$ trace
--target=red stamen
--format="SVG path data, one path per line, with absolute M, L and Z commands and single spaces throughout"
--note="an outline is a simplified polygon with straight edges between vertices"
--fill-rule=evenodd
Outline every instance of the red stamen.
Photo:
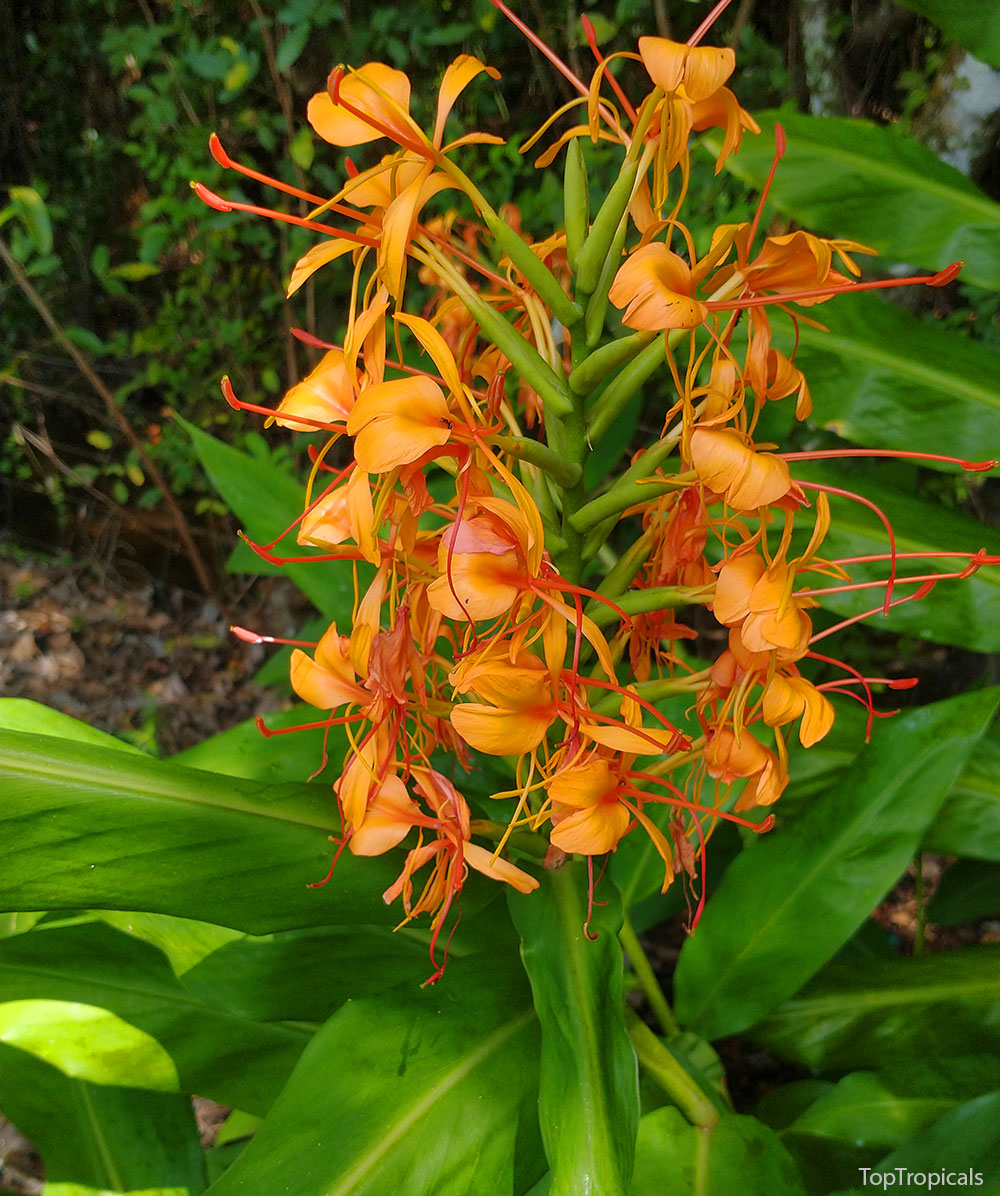
M 299 226 L 325 233 L 331 236 L 374 248 L 378 248 L 378 241 L 357 234 L 315 221 L 255 205 L 232 200 L 224 200 L 199 182 L 194 182 L 192 186 L 199 198 L 209 206 L 221 212 L 240 211 Z
M 803 489 L 810 489 L 836 495 L 857 501 L 874 512 L 882 523 L 888 536 L 890 551 L 889 555 L 890 567 L 889 577 L 885 583 L 886 590 L 882 613 L 887 615 L 891 605 L 891 596 L 896 577 L 897 559 L 894 531 L 887 517 L 875 503 L 865 497 L 843 489 L 810 482 L 798 482 Z
M 690 46 L 696 46 L 731 2 L 731 0 L 719 0 L 719 1 L 700 25 L 696 29 L 686 43 Z
M 764 206 L 775 176 L 778 164 L 785 153 L 786 145 L 784 130 L 780 124 L 775 124 L 775 152 L 769 173 L 762 189 L 747 241 L 747 249 L 748 255 L 758 230 Z
M 609 69 L 603 74 L 608 80 L 615 94 L 634 126 L 637 120 L 637 113 L 615 77 Z M 588 45 L 598 65 L 602 63 L 604 59 L 597 45 L 596 32 L 592 22 L 588 16 L 582 15 L 580 19 Z
M 314 195 L 286 183 L 279 179 L 268 176 L 251 168 L 244 166 L 229 157 L 214 131 L 209 137 L 209 148 L 214 159 L 226 169 L 233 169 L 244 175 L 309 203 L 313 206 L 320 206 L 326 202 L 323 197 Z
M 229 629 L 231 633 L 244 642 L 256 645 L 269 644 L 277 644 L 313 648 L 317 646 L 317 641 L 302 641 L 262 635 L 236 625 L 231 625 Z
M 717 301 L 705 300 L 702 305 L 713 311 L 732 311 L 755 307 L 798 302 L 802 300 L 831 297 L 838 294 L 877 289 L 886 289 L 914 285 L 941 286 L 954 279 L 964 263 L 957 262 L 934 275 L 913 277 L 901 279 L 888 279 L 846 284 L 793 293 L 762 295 L 737 300 Z
M 494 6 L 510 20 L 530 42 L 534 45 L 571 84 L 582 96 L 589 97 L 588 89 L 569 67 L 518 17 L 511 10 L 502 0 L 491 0 Z
M 1000 465 L 1000 461 L 992 460 L 972 462 L 957 458 L 938 454 L 903 450 L 880 450 L 863 448 L 779 453 L 781 457 L 787 461 L 796 460 L 814 460 L 859 457 L 912 459 L 938 462 L 957 465 L 968 472 L 985 472 Z

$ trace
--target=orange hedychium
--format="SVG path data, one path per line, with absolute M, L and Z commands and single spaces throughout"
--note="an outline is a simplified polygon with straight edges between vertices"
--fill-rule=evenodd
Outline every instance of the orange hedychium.
M 679 874 L 695 893 L 706 841 L 721 819 L 767 831 L 774 820 L 753 812 L 775 802 L 788 780 L 787 736 L 809 747 L 825 736 L 834 719 L 831 691 L 859 697 L 874 718 L 872 684 L 905 685 L 867 677 L 819 652 L 810 613 L 822 592 L 805 575 L 851 589 L 850 562 L 820 555 L 830 522 L 829 487 L 794 479 L 794 462 L 817 454 L 780 452 L 753 439 L 765 404 L 791 399 L 800 420 L 812 407 L 806 379 L 771 342 L 771 307 L 791 318 L 848 290 L 949 282 L 960 264 L 929 277 L 862 282 L 853 258 L 867 247 L 800 231 L 758 239 L 762 205 L 751 223 L 719 227 L 701 258 L 680 216 L 688 185 L 690 136 L 710 126 L 724 131 L 717 169 L 758 126 L 725 85 L 736 67 L 732 51 L 699 45 L 710 21 L 686 44 L 643 37 L 618 80 L 584 24 L 597 63 L 590 85 L 583 82 L 499 0 L 494 0 L 579 92 L 527 145 L 578 105 L 586 112 L 538 160 L 543 168 L 565 149 L 565 225 L 537 244 L 521 236 L 515 210 L 496 211 L 455 161 L 460 150 L 499 139 L 476 132 L 445 142 L 448 115 L 468 83 L 495 70 L 464 54 L 445 73 L 430 135 L 410 115 L 410 80 L 384 63 L 337 69 L 309 105 L 308 120 L 319 137 L 338 149 L 379 141 L 390 151 L 363 172 L 349 163 L 341 192 L 327 200 L 241 167 L 212 139 L 216 161 L 314 205 L 306 218 L 221 198 L 197 184 L 206 203 L 300 224 L 324 237 L 294 267 L 288 294 L 327 264 L 350 270 L 352 300 L 341 345 L 298 334 L 326 355 L 274 410 L 240 402 L 224 379 L 226 401 L 289 429 L 319 433 L 304 512 L 293 527 L 302 552 L 252 545 L 268 561 L 353 562 L 356 598 L 351 627 L 294 648 L 290 676 L 297 696 L 324 714 L 308 726 L 344 727 L 349 744 L 333 786 L 344 826 L 336 848 L 365 856 L 409 846 L 402 872 L 384 898 L 403 901 L 404 921 L 428 912 L 435 981 L 447 960 L 439 939 L 470 867 L 527 893 L 539 882 L 500 853 L 555 867 L 566 854 L 606 855 L 636 828 L 649 836 L 663 863 L 663 889 Z M 585 466 L 608 429 L 656 370 L 661 376 L 660 436 L 634 454 L 623 473 L 587 490 Z M 475 752 L 507 760 L 506 820 L 473 819 L 457 778 Z M 902 577 L 888 519 L 874 508 L 887 529 L 883 610 L 996 560 L 981 553 L 941 553 L 959 560 L 956 570 Z M 591 222 L 583 138 L 623 146 L 621 173 Z M 729 645 L 710 666 L 698 667 L 691 607 L 703 607 Z M 800 668 L 810 658 L 841 671 L 842 679 L 815 684 Z M 675 726 L 661 706 L 668 697 L 690 719 L 690 730 Z M 806 549 L 791 555 L 795 521 L 810 527 Z M 734 344 L 735 322 L 746 312 L 747 342 Z M 432 872 L 417 896 L 414 876 L 428 864 Z M 775 169 L 785 148 L 779 127 Z

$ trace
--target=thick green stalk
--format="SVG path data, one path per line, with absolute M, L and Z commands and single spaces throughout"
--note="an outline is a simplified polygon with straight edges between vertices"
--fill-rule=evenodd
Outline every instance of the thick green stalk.
M 538 1107 L 542 1136 L 552 1176 L 549 1196 L 624 1196 L 628 1192 L 638 1126 L 639 1106 L 635 1055 L 625 1026 L 622 951 L 618 936 L 622 918 L 620 898 L 605 876 L 601 884 L 601 901 L 588 910 L 588 874 L 581 861 L 545 873 L 540 891 L 527 895 L 508 893 L 508 902 L 522 942 L 521 952 L 542 1034 Z
M 564 181 L 564 220 L 567 258 L 571 269 L 575 271 L 580 251 L 589 231 L 590 210 L 589 203 L 589 187 L 586 165 L 579 139 L 574 137 L 567 147 Z
M 613 340 L 590 353 L 579 366 L 572 371 L 569 377 L 570 388 L 575 394 L 587 396 L 612 373 L 634 360 L 657 334 L 650 332 L 637 332 Z
M 644 995 L 665 1036 L 672 1037 L 680 1032 L 680 1027 L 657 980 L 653 969 L 637 935 L 626 915 L 619 936 Z
M 715 1124 L 724 1110 L 721 1101 L 716 1101 L 700 1086 L 666 1044 L 660 1041 L 632 1009 L 625 1011 L 629 1034 L 641 1068 L 663 1089 L 684 1115 L 694 1125 L 706 1130 Z
M 661 333 L 640 352 L 635 358 L 626 365 L 595 402 L 589 414 L 589 431 L 591 443 L 597 444 L 614 424 L 627 404 L 642 386 L 665 361 L 665 334 Z
M 653 587 L 634 590 L 615 598 L 615 604 L 628 615 L 669 608 L 692 605 L 699 605 L 711 602 L 714 596 L 715 585 L 695 587 Z M 619 617 L 613 607 L 594 601 L 592 607 L 588 606 L 588 614 L 599 627 L 617 621 Z

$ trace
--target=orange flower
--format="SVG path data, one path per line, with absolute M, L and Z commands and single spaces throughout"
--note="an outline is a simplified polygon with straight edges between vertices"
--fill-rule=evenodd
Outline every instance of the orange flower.
M 547 791 L 553 802 L 551 844 L 564 852 L 590 855 L 601 855 L 613 850 L 627 830 L 630 822 L 630 812 L 620 801 L 619 779 L 606 759 L 593 756 L 559 771 L 548 784 Z
M 750 510 L 774 504 L 787 495 L 793 486 L 788 464 L 781 458 L 769 453 L 759 453 L 737 432 L 731 428 L 697 427 L 692 433 L 690 443 L 691 460 L 701 482 L 710 490 L 725 497 L 729 505 L 737 510 Z
M 637 330 L 656 331 L 675 328 L 694 328 L 705 322 L 708 310 L 693 297 L 693 285 L 690 267 L 681 257 L 671 251 L 661 242 L 654 242 L 637 249 L 620 268 L 608 293 L 609 300 L 615 307 L 625 308 L 622 323 Z
M 414 461 L 428 451 L 449 441 L 453 422 L 444 393 L 432 379 L 422 376 L 411 378 L 395 379 L 368 387 L 361 393 L 347 421 L 347 432 L 355 438 L 354 455 L 359 467 L 369 473 L 383 473 Z

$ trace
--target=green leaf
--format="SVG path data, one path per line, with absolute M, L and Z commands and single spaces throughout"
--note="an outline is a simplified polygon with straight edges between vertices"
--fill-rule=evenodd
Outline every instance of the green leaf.
M 177 418 L 191 438 L 194 448 L 212 483 L 241 521 L 248 536 L 260 545 L 270 543 L 301 516 L 304 504 L 304 492 L 301 484 L 269 462 L 243 453 L 213 438 L 185 420 Z M 337 622 L 346 624 L 351 621 L 354 597 L 353 572 L 349 563 L 321 562 L 315 564 L 290 564 L 283 570 L 319 610 Z M 290 556 L 309 555 L 296 545 L 292 536 L 289 545 Z
M 1000 861 L 960 860 L 947 869 L 927 908 L 927 920 L 938 925 L 955 926 L 980 920 L 1000 916 Z
M 635 1171 L 630 1191 L 632 1196 L 728 1196 L 737 1191 L 744 1196 L 802 1196 L 804 1190 L 793 1160 L 772 1130 L 753 1117 L 725 1113 L 711 1128 L 697 1128 L 688 1124 L 675 1108 L 663 1107 L 645 1115 L 639 1123 Z
M 862 1071 L 851 1073 L 813 1103 L 791 1126 L 789 1132 L 795 1134 L 809 1134 L 842 1140 L 857 1146 L 871 1146 L 888 1149 L 897 1147 L 960 1103 L 963 1097 L 944 1070 L 926 1069 L 925 1074 L 932 1083 L 921 1084 L 913 1068 L 903 1069 L 897 1074 Z
M 285 932 L 264 940 L 249 937 L 223 945 L 182 975 L 183 985 L 204 1000 L 256 1021 L 324 1022 L 344 1001 L 375 995 L 397 985 L 412 987 L 423 976 L 427 963 L 427 946 L 421 939 L 369 926 Z
M 975 1054 L 995 1040 L 1000 1021 L 1000 1009 L 996 981 L 1000 949 L 991 945 L 914 958 L 830 965 L 795 997 L 779 1006 L 751 1031 L 752 1040 L 786 1059 L 814 1069 L 843 1069 L 886 1066 L 892 1063 Z
M 37 1147 L 45 1164 L 46 1192 L 76 1196 L 77 1192 L 99 1196 L 144 1191 L 160 1196 L 193 1196 L 204 1189 L 205 1177 L 198 1133 L 189 1098 L 181 1094 L 110 1086 L 72 1078 L 33 1055 L 0 1043 L 0 1099 L 5 1113 Z
M 17 998 L 7 993 L 0 1007 L 0 1041 L 37 1056 L 69 1076 L 100 1084 L 127 1085 L 165 1092 L 179 1091 L 177 1072 L 169 1055 L 154 1038 L 108 1011 L 80 1001 Z
M 45 202 L 37 190 L 28 186 L 12 186 L 7 189 L 11 204 L 0 212 L 0 226 L 11 216 L 16 216 L 22 221 L 29 238 L 37 251 L 43 255 L 51 252 L 53 245 L 53 237 L 51 220 Z
M 809 380 L 817 422 L 846 440 L 868 447 L 942 453 L 972 461 L 1000 458 L 1000 358 L 993 346 L 964 337 L 918 318 L 882 298 L 861 292 L 842 296 L 814 311 L 828 333 L 800 324 L 796 364 Z M 780 342 L 787 352 L 792 347 L 790 336 Z
M 996 707 L 997 690 L 974 693 L 908 712 L 880 727 L 874 744 L 859 758 L 847 784 L 835 784 L 792 824 L 750 844 L 728 869 L 695 934 L 683 945 L 675 977 L 676 1012 L 681 1023 L 711 1039 L 741 1031 L 755 1022 L 812 976 L 852 934 L 902 873 Z
M 304 731 L 269 739 L 259 729 L 254 718 L 210 738 L 172 757 L 170 762 L 191 768 L 271 783 L 306 781 L 322 763 L 324 752 L 324 728 Z M 273 731 L 317 721 L 317 710 L 300 704 L 290 710 L 264 716 L 264 724 Z M 332 761 L 340 763 L 348 745 L 343 727 L 335 726 L 327 729 L 326 751 Z
M 910 1172 L 955 1172 L 956 1178 L 951 1184 L 959 1183 L 966 1175 L 969 1188 L 994 1193 L 1000 1185 L 1000 1093 L 995 1092 L 970 1101 L 946 1114 L 930 1129 L 913 1138 L 883 1160 L 876 1169 L 887 1176 L 900 1168 Z
M 326 924 L 389 923 L 380 895 L 395 873 L 387 859 L 359 859 L 344 852 L 330 885 L 317 890 L 305 886 L 326 876 L 333 850 L 327 838 L 340 833 L 340 820 L 328 789 L 322 786 L 290 785 L 269 786 L 210 774 L 125 752 L 10 731 L 2 739 L 3 817 L 7 848 L 2 910 L 105 908 L 161 912 L 259 933 Z
M 959 5 L 952 0 L 898 0 L 902 4 L 925 17 L 940 28 L 947 37 L 957 42 L 974 57 L 996 69 L 1000 69 L 1000 10 L 992 0 L 964 0 Z
M 277 50 L 276 57 L 276 65 L 279 72 L 284 73 L 297 61 L 308 41 L 312 28 L 308 20 L 301 20 L 282 40 Z
M 963 551 L 971 554 L 984 547 L 989 551 L 998 549 L 996 532 L 966 515 L 893 486 L 894 469 L 879 469 L 877 463 L 853 470 L 824 463 L 801 463 L 794 472 L 798 479 L 813 479 L 857 493 L 877 505 L 889 517 L 895 533 L 897 551 L 928 554 L 925 558 L 899 562 L 898 576 L 925 576 L 930 573 L 962 569 L 963 561 L 933 558 L 934 551 Z M 872 627 L 984 653 L 1000 651 L 1000 621 L 994 616 L 1000 596 L 1000 568 L 988 565 L 967 579 L 942 581 L 933 595 L 892 608 L 888 616 L 876 615 L 871 622 Z M 857 501 L 831 496 L 833 525 L 822 546 L 823 555 L 829 559 L 887 553 L 887 534 L 875 514 Z M 847 618 L 878 607 L 884 595 L 879 587 L 846 593 L 818 593 L 819 605 Z M 853 581 L 884 581 L 888 574 L 885 561 L 848 567 Z M 914 586 L 898 589 L 895 598 L 914 593 Z
M 868 244 L 889 260 L 935 271 L 963 259 L 963 280 L 991 290 L 997 290 L 1000 268 L 1000 207 L 954 168 L 896 130 L 855 119 L 812 117 L 785 110 L 755 114 L 763 132 L 761 137 L 745 138 L 740 151 L 727 164 L 733 173 L 759 187 L 766 179 L 774 155 L 774 124 L 780 121 L 787 135 L 787 151 L 780 164 L 769 197 L 773 206 L 815 232 Z M 713 134 L 706 142 L 716 153 L 720 147 Z
M 575 1196 L 586 1191 L 611 1196 L 628 1191 L 639 1111 L 636 1059 L 624 1024 L 622 955 L 618 935 L 622 921 L 621 903 L 607 880 L 589 913 L 587 870 L 579 864 L 546 873 L 540 891 L 528 895 L 508 894 L 508 902 L 522 941 L 521 955 L 531 983 L 542 1034 L 539 1116 L 552 1178 L 550 1196 Z
M 142 756 L 146 755 L 139 748 L 67 715 L 31 700 L 18 698 L 0 698 L 0 732 L 20 731 L 63 738 L 72 741 L 121 750 Z
M 390 1191 L 413 1196 L 464 1196 L 475 1191 L 497 1196 L 525 1190 L 542 1172 L 544 1165 L 534 1129 L 538 1046 L 537 1026 L 515 957 L 455 960 L 434 989 L 409 988 L 345 1005 L 315 1036 L 274 1108 L 238 1160 L 209 1190 L 218 1196 L 381 1196 Z
M 161 951 L 99 921 L 70 926 L 42 926 L 6 941 L 0 971 L 5 999 L 0 1008 L 3 1041 L 44 1056 L 49 1062 L 86 1080 L 127 1086 L 196 1092 L 255 1113 L 265 1113 L 290 1074 L 310 1036 L 305 1029 L 263 1024 L 201 1000 L 177 979 Z M 105 1025 L 81 1014 L 74 1024 L 90 1029 L 89 1048 L 85 1040 L 74 1056 L 71 1035 L 61 1031 L 55 1014 L 61 1009 L 67 1021 L 76 1009 L 91 1009 L 109 1019 Z M 35 1023 L 42 1025 L 48 1012 L 52 1044 L 39 1051 L 28 1020 L 26 1006 L 36 1006 Z
M 924 851 L 992 861 L 1000 860 L 1000 789 L 996 783 L 1000 773 L 1000 741 L 988 730 L 974 750 L 964 771 L 952 789 L 937 818 L 925 835 L 922 845 Z

